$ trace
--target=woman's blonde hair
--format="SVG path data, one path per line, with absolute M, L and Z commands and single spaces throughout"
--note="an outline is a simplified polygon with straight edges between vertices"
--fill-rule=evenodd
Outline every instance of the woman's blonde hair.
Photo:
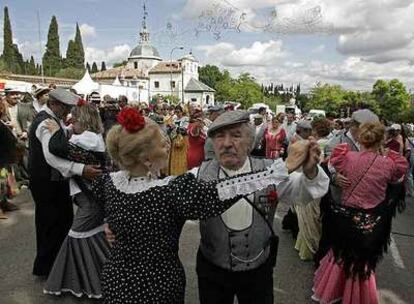
M 370 122 L 368 123 L 362 124 L 359 128 L 359 135 L 358 139 L 359 143 L 365 147 L 366 148 L 371 148 L 377 146 L 379 146 L 382 142 L 384 140 L 385 128 L 380 122 Z
M 145 160 L 154 149 L 154 148 L 160 144 L 157 140 L 157 136 L 160 132 L 159 126 L 152 120 L 148 118 L 145 118 L 145 127 L 142 129 L 134 133 L 129 132 L 120 125 L 113 126 L 108 133 L 106 138 L 107 150 L 114 161 L 122 168 L 128 170 L 132 169 L 136 164 Z
M 72 108 L 71 113 L 72 117 L 76 119 L 80 126 L 83 130 L 93 132 L 99 134 L 103 134 L 103 125 L 98 110 L 93 106 L 89 104 L 85 104 L 87 105 L 76 106 Z

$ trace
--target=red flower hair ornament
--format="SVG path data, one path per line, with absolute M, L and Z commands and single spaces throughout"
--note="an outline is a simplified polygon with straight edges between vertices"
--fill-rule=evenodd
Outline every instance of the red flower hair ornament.
M 134 133 L 144 128 L 145 126 L 145 119 L 144 117 L 137 109 L 129 107 L 125 107 L 117 116 L 117 119 L 118 123 L 130 133 Z
M 278 195 L 277 191 L 273 190 L 272 190 L 268 192 L 268 197 L 269 201 L 274 202 L 276 202 L 278 199 Z
M 77 106 L 83 106 L 88 104 L 88 102 L 84 99 L 80 98 L 77 103 Z

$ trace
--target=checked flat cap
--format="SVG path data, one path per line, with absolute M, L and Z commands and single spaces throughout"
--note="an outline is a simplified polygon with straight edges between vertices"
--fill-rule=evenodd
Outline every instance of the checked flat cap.
M 214 121 L 210 126 L 208 130 L 208 136 L 211 136 L 212 134 L 220 129 L 230 126 L 242 123 L 246 123 L 250 121 L 248 112 L 239 110 L 234 110 L 236 111 L 229 111 L 224 113 L 217 117 Z
M 306 120 L 302 120 L 298 122 L 297 125 L 298 128 L 307 129 L 312 129 L 312 126 L 310 121 Z
M 361 109 L 363 110 L 358 110 L 352 113 L 352 114 L 351 118 L 361 124 L 367 123 L 370 122 L 378 122 L 379 120 L 378 116 L 374 113 L 368 109 Z
M 79 96 L 67 90 L 60 88 L 56 88 L 58 89 L 53 90 L 49 93 L 49 97 L 57 100 L 58 101 L 67 105 L 73 106 L 77 105 L 78 101 L 80 98 Z

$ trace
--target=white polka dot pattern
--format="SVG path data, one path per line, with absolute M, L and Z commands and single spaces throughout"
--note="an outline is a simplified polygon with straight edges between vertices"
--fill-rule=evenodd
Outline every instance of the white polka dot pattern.
M 114 185 L 111 176 L 107 174 L 94 181 L 92 188 L 98 199 L 105 209 L 105 214 L 110 227 L 116 236 L 117 241 L 103 270 L 102 277 L 104 300 L 107 304 L 148 303 L 171 304 L 184 302 L 185 276 L 183 268 L 178 256 L 179 237 L 186 219 L 194 219 L 205 218 L 219 215 L 234 203 L 237 199 L 230 200 L 223 202 L 219 200 L 215 182 L 207 183 L 197 181 L 191 173 L 176 178 L 166 185 L 152 187 L 145 191 L 133 193 L 125 193 L 117 189 Z
M 110 227 L 116 236 L 116 242 L 104 267 L 102 275 L 102 282 L 105 304 L 151 303 L 164 304 L 184 303 L 185 279 L 184 270 L 178 256 L 179 238 L 184 224 L 187 219 L 203 219 L 220 215 L 241 198 L 237 192 L 227 196 L 223 202 L 219 199 L 218 182 L 231 183 L 238 180 L 240 176 L 223 180 L 207 182 L 203 181 L 198 181 L 194 175 L 190 173 L 171 179 L 152 181 L 145 178 L 129 178 L 126 173 L 105 174 L 93 182 L 92 189 L 96 196 L 97 200 L 105 210 L 105 216 Z M 250 183 L 254 184 L 262 175 L 255 173 L 246 176 Z M 248 187 L 254 191 L 254 187 Z

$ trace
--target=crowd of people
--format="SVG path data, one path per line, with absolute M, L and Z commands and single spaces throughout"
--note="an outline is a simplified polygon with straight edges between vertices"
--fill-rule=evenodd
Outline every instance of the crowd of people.
M 412 126 L 381 122 L 377 115 L 366 109 L 356 111 L 347 119 L 313 118 L 296 117 L 293 113 L 268 114 L 264 108 L 255 114 L 229 107 L 214 106 L 207 109 L 191 104 L 170 105 L 161 99 L 154 104 L 129 104 L 125 95 L 115 99 L 93 93 L 85 100 L 74 91 L 51 87 L 40 87 L 25 95 L 13 88 L 7 88 L 1 104 L 0 218 L 7 218 L 7 213 L 19 208 L 9 200 L 23 187 L 29 186 L 35 205 L 36 251 L 33 274 L 45 280 L 44 293 L 54 295 L 69 292 L 78 297 L 103 298 L 105 303 L 184 303 L 185 275 L 178 254 L 178 244 L 182 228 L 187 219 L 199 220 L 201 237 L 196 262 L 200 303 L 233 303 L 236 296 L 239 303 L 273 303 L 273 270 L 276 263 L 278 238 L 273 229 L 273 221 L 278 202 L 284 202 L 291 207 L 283 220 L 283 228 L 292 232 L 299 258 L 316 262 L 312 299 L 320 303 L 378 303 L 374 270 L 389 244 L 392 219 L 397 210 L 402 211 L 405 194 L 413 196 L 414 139 Z

